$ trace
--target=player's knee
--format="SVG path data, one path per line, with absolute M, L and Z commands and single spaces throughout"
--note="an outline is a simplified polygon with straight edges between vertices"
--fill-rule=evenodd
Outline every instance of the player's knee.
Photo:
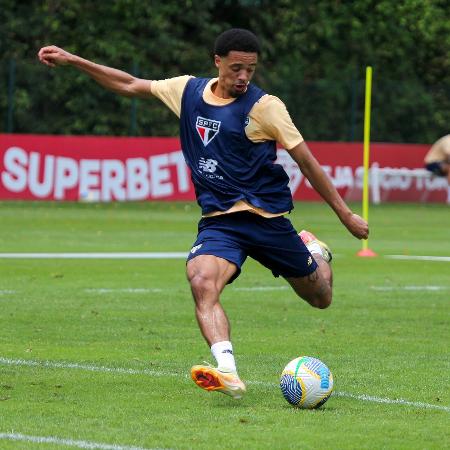
M 313 306 L 319 309 L 325 309 L 327 308 L 331 305 L 332 299 L 331 291 L 330 293 L 324 296 L 322 296 L 318 297 L 318 298 Z
M 216 294 L 217 289 L 215 283 L 210 277 L 206 276 L 200 272 L 198 272 L 189 277 L 189 281 L 191 288 L 193 294 L 196 301 L 197 302 L 203 298 L 208 297 L 212 294 L 212 295 Z
M 331 289 L 327 289 L 319 292 L 317 292 L 307 298 L 306 299 L 310 305 L 316 308 L 321 309 L 325 309 L 329 307 L 331 305 L 332 301 L 332 294 Z

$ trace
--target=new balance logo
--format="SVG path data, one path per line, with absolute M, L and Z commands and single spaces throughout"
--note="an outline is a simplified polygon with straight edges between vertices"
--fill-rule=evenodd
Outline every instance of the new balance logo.
M 202 247 L 202 244 L 199 244 L 193 247 L 192 248 L 190 252 L 191 253 L 193 254 Z
M 230 349 L 226 349 L 221 352 L 223 353 L 228 353 L 233 355 L 233 351 Z
M 196 120 L 196 128 L 199 135 L 202 141 L 204 146 L 207 146 L 214 138 L 219 132 L 221 123 L 220 121 L 213 120 L 205 118 L 198 116 Z
M 208 159 L 201 157 L 198 163 L 198 172 L 202 174 L 203 177 L 213 180 L 217 179 L 218 180 L 222 180 L 224 179 L 222 175 L 215 173 L 218 167 L 218 160 L 208 158 Z
M 206 159 L 202 157 L 199 161 L 199 168 L 203 170 L 205 172 L 214 173 L 218 164 L 217 160 L 211 159 Z

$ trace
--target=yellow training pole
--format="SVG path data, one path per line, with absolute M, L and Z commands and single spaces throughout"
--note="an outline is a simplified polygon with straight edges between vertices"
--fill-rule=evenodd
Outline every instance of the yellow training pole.
M 363 180 L 362 211 L 364 219 L 368 222 L 369 210 L 369 175 L 370 153 L 370 140 L 371 104 L 372 82 L 372 67 L 367 65 L 366 70 L 365 93 L 364 131 L 364 139 L 363 162 L 364 171 Z M 362 241 L 362 250 L 357 253 L 358 256 L 377 256 L 374 252 L 368 248 L 368 239 Z

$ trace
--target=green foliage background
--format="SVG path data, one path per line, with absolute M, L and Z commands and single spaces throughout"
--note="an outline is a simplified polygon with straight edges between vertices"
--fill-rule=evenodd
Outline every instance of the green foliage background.
M 214 76 L 215 72 L 211 57 L 214 38 L 229 26 L 251 28 L 262 39 L 263 51 L 255 82 L 270 93 L 277 95 L 284 100 L 296 124 L 307 140 L 361 140 L 363 131 L 363 110 L 365 66 L 373 65 L 372 140 L 380 141 L 430 143 L 450 130 L 450 11 L 446 0 L 316 0 L 201 0 L 160 1 L 114 0 L 109 2 L 89 0 L 51 0 L 19 2 L 12 0 L 0 0 L 0 130 L 27 133 L 178 136 L 178 121 L 172 113 L 156 100 L 145 101 L 122 98 L 101 89 L 85 75 L 71 68 L 48 69 L 37 62 L 36 53 L 42 45 L 54 44 L 94 61 L 122 69 L 144 78 L 159 79 L 187 73 L 200 76 Z

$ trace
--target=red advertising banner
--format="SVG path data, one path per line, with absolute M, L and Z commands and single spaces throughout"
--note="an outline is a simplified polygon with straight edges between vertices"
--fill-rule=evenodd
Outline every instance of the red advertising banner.
M 423 159 L 430 146 L 426 145 L 410 144 L 372 143 L 370 147 L 370 173 L 371 199 L 377 203 L 383 201 L 411 201 L 450 202 L 450 193 L 446 178 L 433 176 L 423 168 Z M 314 155 L 330 178 L 340 194 L 347 200 L 361 200 L 364 170 L 363 165 L 363 143 L 325 142 L 308 142 L 309 147 Z M 296 200 L 317 200 L 321 198 L 301 173 L 296 165 L 284 150 L 278 150 L 278 161 L 283 165 L 291 180 L 291 189 Z
M 0 199 L 80 201 L 187 200 L 195 200 L 195 194 L 181 150 L 178 138 L 137 138 L 0 134 Z M 387 144 L 373 143 L 371 147 L 371 167 L 378 168 L 376 184 L 380 201 L 407 200 L 447 201 L 447 181 L 443 178 L 433 178 L 423 171 L 423 157 L 428 149 L 426 145 Z M 361 143 L 310 142 L 308 145 L 340 193 L 348 199 L 360 200 L 363 176 Z M 277 163 L 282 164 L 291 179 L 290 185 L 295 200 L 319 200 L 319 197 L 285 150 L 279 149 Z
M 4 199 L 109 201 L 146 200 L 193 200 L 195 196 L 190 180 L 190 176 L 180 148 L 179 140 L 174 138 L 129 138 L 74 136 L 0 135 L 0 198 Z

